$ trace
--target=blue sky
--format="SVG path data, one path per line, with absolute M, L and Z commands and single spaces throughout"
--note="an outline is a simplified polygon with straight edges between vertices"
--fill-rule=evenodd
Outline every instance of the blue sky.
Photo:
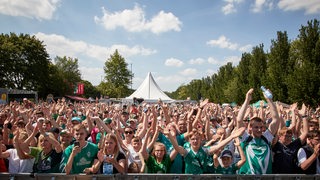
M 200 79 L 218 72 L 219 67 L 231 62 L 237 66 L 243 52 L 251 52 L 253 47 L 263 43 L 266 51 L 269 51 L 271 39 L 276 39 L 276 31 L 287 31 L 290 40 L 296 39 L 301 25 L 307 25 L 307 20 L 320 19 L 320 0 L 174 0 L 139 0 L 135 1 L 127 0 L 0 0 L 0 33 L 7 33 L 13 32 L 18 34 L 22 33 L 34 35 L 43 42 L 52 59 L 57 56 L 64 56 L 78 58 L 82 79 L 88 80 L 94 85 L 98 85 L 102 79 L 104 63 L 117 48 L 128 64 L 128 69 L 133 71 L 134 75 L 132 87 L 137 89 L 148 73 L 152 72 L 154 78 L 162 90 L 171 92 L 176 90 L 180 85 L 187 84 L 194 79 Z

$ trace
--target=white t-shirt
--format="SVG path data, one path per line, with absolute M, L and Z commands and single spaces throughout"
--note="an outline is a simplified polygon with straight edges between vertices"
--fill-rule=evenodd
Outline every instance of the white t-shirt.
M 20 159 L 17 153 L 17 150 L 15 149 L 8 149 L 7 152 L 9 152 L 10 156 L 7 158 L 9 161 L 9 170 L 8 168 L 9 173 L 31 173 L 33 170 L 33 166 L 35 159 L 36 158 L 26 159 Z
M 129 151 L 130 153 L 128 158 L 129 164 L 128 162 L 128 167 L 132 162 L 136 162 L 139 166 L 140 169 L 142 165 L 142 163 L 139 156 L 139 152 L 136 152 L 133 148 L 132 146 L 128 146 Z

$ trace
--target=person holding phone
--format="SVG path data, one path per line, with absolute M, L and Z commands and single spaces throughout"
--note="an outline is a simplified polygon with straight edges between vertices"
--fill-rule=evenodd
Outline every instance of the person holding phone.
M 84 169 L 84 172 L 88 174 L 94 173 L 103 174 L 110 174 L 125 173 L 127 165 L 126 158 L 125 154 L 120 151 L 120 147 L 116 135 L 112 133 L 108 133 L 105 137 L 103 142 L 104 142 L 103 146 L 99 152 L 98 153 L 97 157 L 94 162 L 94 163 L 91 167 Z
M 97 157 L 98 150 L 98 146 L 96 144 L 89 142 L 86 141 L 86 137 L 88 136 L 88 133 L 84 125 L 80 124 L 74 126 L 74 131 L 73 136 L 74 134 L 75 141 L 73 144 L 68 146 L 63 153 L 62 162 L 61 160 L 60 169 L 61 172 L 65 172 L 67 174 L 75 174 L 84 173 L 85 169 L 90 167 L 93 165 L 94 161 Z

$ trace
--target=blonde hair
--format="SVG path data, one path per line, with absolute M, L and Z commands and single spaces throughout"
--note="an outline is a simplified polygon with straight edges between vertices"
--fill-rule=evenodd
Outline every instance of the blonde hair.
M 38 139 L 38 147 L 41 147 L 41 139 L 42 141 L 45 137 L 45 136 L 41 134 Z M 52 134 L 54 133 L 48 132 L 45 133 L 48 134 L 49 138 L 55 139 L 55 136 Z M 51 143 L 52 149 L 54 149 L 53 143 L 52 145 Z M 49 143 L 51 142 L 49 141 L 48 141 Z
M 108 134 L 105 135 L 104 140 L 104 145 L 107 139 L 108 140 L 112 140 L 114 141 L 116 145 L 114 149 L 113 154 L 114 158 L 116 159 L 120 151 L 120 149 L 117 137 L 116 136 L 116 135 L 108 133 Z M 104 153 L 106 153 L 106 149 L 104 147 Z
M 155 156 L 155 148 L 156 146 L 164 148 L 165 154 L 167 154 L 166 146 L 162 143 L 158 142 L 155 142 L 153 148 L 151 155 L 154 156 Z

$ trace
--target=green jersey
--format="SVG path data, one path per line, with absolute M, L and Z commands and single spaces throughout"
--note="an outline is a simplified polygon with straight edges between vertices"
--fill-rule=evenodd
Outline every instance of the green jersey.
M 198 152 L 194 152 L 189 145 L 189 147 L 184 146 L 187 152 L 187 153 L 184 158 L 185 162 L 185 173 L 190 174 L 202 174 L 206 172 L 207 172 L 208 156 L 208 148 L 200 147 L 200 148 Z
M 94 161 L 94 159 L 97 159 L 98 148 L 96 144 L 89 142 L 87 142 L 87 145 L 83 147 L 79 153 L 74 157 L 72 167 L 70 174 L 76 174 L 83 173 L 83 170 L 86 168 L 90 168 L 92 165 Z M 65 150 L 63 154 L 63 157 L 60 169 L 62 169 L 62 172 L 64 172 L 64 168 L 71 154 L 74 145 L 69 145 Z
M 216 168 L 215 173 L 218 174 L 227 174 L 231 175 L 232 174 L 236 174 L 236 171 L 239 169 L 236 165 L 236 163 L 232 164 L 231 166 L 227 167 L 223 167 L 220 165 Z
M 148 173 L 168 173 L 168 172 L 170 168 L 172 163 L 170 158 L 169 155 L 165 154 L 162 161 L 159 164 L 154 157 L 150 155 L 146 162 L 147 169 Z
M 35 173 L 60 173 L 59 168 L 60 163 L 62 155 L 62 152 L 58 153 L 53 149 L 49 154 L 45 155 L 44 154 L 42 149 L 37 147 L 30 147 L 30 152 L 29 154 L 33 157 L 35 157 L 35 161 L 34 164 L 33 169 Z
M 271 174 L 272 172 L 272 153 L 270 145 L 273 138 L 273 136 L 268 130 L 263 133 L 263 136 L 267 139 L 269 143 L 265 142 L 262 138 L 253 138 L 250 142 L 246 142 L 246 138 L 242 138 L 245 140 L 241 142 L 241 147 L 242 147 L 246 157 L 246 161 L 244 165 L 240 168 L 239 173 L 240 174 Z M 247 133 L 245 132 L 244 137 L 245 135 L 249 137 Z

